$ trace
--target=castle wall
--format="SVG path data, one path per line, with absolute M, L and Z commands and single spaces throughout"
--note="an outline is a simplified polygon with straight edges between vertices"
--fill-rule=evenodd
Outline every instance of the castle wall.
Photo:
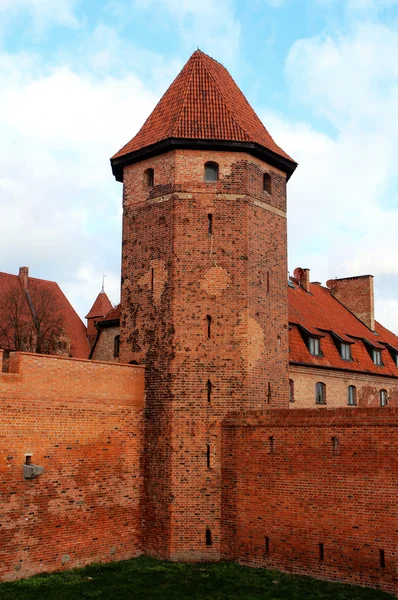
M 348 386 L 355 386 L 357 395 L 357 406 L 361 408 L 376 407 L 380 406 L 380 390 L 387 390 L 388 406 L 398 406 L 398 378 L 371 375 L 364 373 L 355 373 L 330 369 L 324 369 L 307 366 L 289 365 L 289 377 L 294 383 L 294 402 L 290 402 L 290 408 L 316 408 L 321 409 L 343 407 L 347 406 L 348 398 Z M 317 382 L 323 382 L 326 387 L 326 405 L 315 404 L 315 387 Z
M 9 372 L 0 374 L 0 476 L 1 480 L 0 579 L 9 580 L 41 572 L 76 567 L 95 561 L 108 561 L 132 557 L 141 552 L 141 500 L 142 488 L 141 455 L 143 440 L 142 416 L 144 393 L 144 369 L 138 366 L 120 365 L 23 353 L 11 354 Z M 23 466 L 27 459 L 29 454 L 31 463 L 44 467 L 44 473 L 33 479 L 24 479 Z
M 223 433 L 223 557 L 247 564 L 381 588 L 397 593 L 397 523 L 396 500 L 398 481 L 398 410 L 393 408 L 380 409 L 358 409 L 271 411 L 264 413 L 232 416 L 226 421 Z

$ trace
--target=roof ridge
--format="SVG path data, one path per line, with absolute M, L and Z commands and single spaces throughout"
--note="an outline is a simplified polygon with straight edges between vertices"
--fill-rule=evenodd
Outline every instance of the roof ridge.
M 181 105 L 178 115 L 178 117 L 176 118 L 174 126 L 171 132 L 171 137 L 173 137 L 180 123 L 181 116 L 183 112 L 183 110 L 186 105 L 186 103 L 188 96 L 189 87 L 191 83 L 193 77 L 194 69 L 191 65 L 190 70 L 189 79 L 185 88 L 184 93 L 184 99 Z
M 211 71 L 206 63 L 206 60 L 202 61 L 202 62 L 209 76 L 212 80 L 218 92 L 223 100 L 231 119 L 241 131 L 244 137 L 248 138 L 249 140 L 253 142 L 253 138 L 248 134 L 238 121 L 234 115 L 234 113 L 231 109 L 227 100 L 224 95 L 220 90 L 216 80 Z M 204 53 L 203 53 L 209 60 L 213 60 L 218 64 L 225 70 L 227 74 L 232 80 L 235 85 L 237 85 L 235 81 L 224 66 L 220 63 Z

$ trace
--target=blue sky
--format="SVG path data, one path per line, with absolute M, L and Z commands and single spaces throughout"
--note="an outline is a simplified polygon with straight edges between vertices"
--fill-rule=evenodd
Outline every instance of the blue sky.
M 28 265 L 32 276 L 57 280 L 81 315 L 88 311 L 101 286 L 102 272 L 106 272 L 106 288 L 113 303 L 118 301 L 120 264 L 121 186 L 113 180 L 108 158 L 134 135 L 189 56 L 198 47 L 225 64 L 277 142 L 300 163 L 288 186 L 289 218 L 289 267 L 311 267 L 312 279 L 324 282 L 330 277 L 373 273 L 375 277 L 377 319 L 398 333 L 398 203 L 396 158 L 398 151 L 398 0 L 15 0 L 0 0 L 0 202 L 4 217 L 0 223 L 1 270 L 16 273 L 20 265 Z

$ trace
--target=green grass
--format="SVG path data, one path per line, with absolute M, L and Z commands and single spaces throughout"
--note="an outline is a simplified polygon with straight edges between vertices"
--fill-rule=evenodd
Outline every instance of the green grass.
M 241 600 L 385 600 L 392 600 L 393 596 L 379 591 L 357 587 L 319 581 L 306 577 L 286 575 L 276 571 L 243 567 L 232 563 L 194 564 L 171 563 L 143 557 L 131 560 L 104 564 L 95 564 L 82 569 L 77 569 L 60 573 L 47 574 L 13 582 L 0 584 L 0 600 L 76 600 L 95 599 L 118 600 Z

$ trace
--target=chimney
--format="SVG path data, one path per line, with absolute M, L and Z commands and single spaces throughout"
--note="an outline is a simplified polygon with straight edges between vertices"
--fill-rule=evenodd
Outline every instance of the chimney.
M 19 270 L 19 278 L 21 286 L 24 291 L 27 291 L 28 289 L 29 267 L 20 267 Z
M 310 269 L 305 268 L 303 271 L 304 273 L 300 282 L 302 287 L 306 292 L 310 293 L 310 286 L 311 288 L 310 279 Z
M 375 328 L 374 309 L 374 279 L 372 275 L 365 275 L 363 276 L 352 277 L 330 280 L 325 283 L 331 290 L 334 297 L 342 303 L 347 308 L 373 332 Z

